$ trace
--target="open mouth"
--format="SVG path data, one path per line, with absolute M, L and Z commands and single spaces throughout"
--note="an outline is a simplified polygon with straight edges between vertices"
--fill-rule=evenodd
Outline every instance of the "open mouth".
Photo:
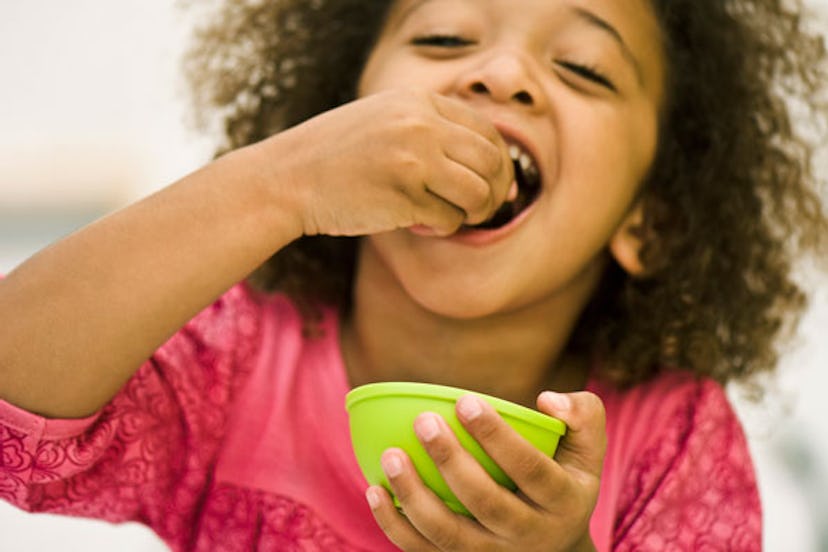
M 503 203 L 491 218 L 479 224 L 465 228 L 489 230 L 501 228 L 511 222 L 536 200 L 541 190 L 541 175 L 534 157 L 519 144 L 509 142 L 509 154 L 513 162 L 515 178 L 518 190 L 516 197 Z

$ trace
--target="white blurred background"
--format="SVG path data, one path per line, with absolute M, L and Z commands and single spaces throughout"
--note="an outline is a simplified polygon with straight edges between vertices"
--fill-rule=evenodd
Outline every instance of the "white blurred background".
M 178 63 L 187 39 L 187 23 L 170 0 L 0 0 L 0 267 L 0 273 L 6 273 L 39 248 L 82 225 L 175 180 L 209 160 L 213 146 L 210 140 L 187 130 L 185 96 Z M 746 428 L 758 470 L 765 514 L 765 549 L 772 551 L 828 551 L 828 391 L 828 278 L 824 275 L 807 280 L 815 296 L 795 347 L 787 353 L 769 398 L 756 405 L 742 400 L 738 389 L 730 390 Z M 0 502 L 0 552 L 62 551 L 67 552 L 125 551 L 147 552 L 167 549 L 153 534 L 138 525 L 115 526 L 101 522 L 22 513 Z M 808 20 L 828 34 L 828 0 L 809 0 L 814 13 Z

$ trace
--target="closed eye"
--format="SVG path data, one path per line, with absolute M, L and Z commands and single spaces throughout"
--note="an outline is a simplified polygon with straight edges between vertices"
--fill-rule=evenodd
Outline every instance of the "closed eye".
M 597 69 L 583 65 L 564 61 L 557 61 L 556 63 L 560 66 L 576 74 L 581 77 L 596 83 L 616 93 L 617 89 L 613 83 L 599 71 Z
M 473 44 L 473 41 L 467 39 L 460 36 L 452 35 L 447 35 L 436 34 L 432 35 L 426 35 L 415 37 L 411 42 L 412 45 L 421 46 L 428 46 L 448 48 L 458 48 L 468 46 Z

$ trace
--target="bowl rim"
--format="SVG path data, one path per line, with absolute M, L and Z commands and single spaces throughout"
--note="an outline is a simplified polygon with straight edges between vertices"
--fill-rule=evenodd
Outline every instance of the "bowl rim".
M 354 388 L 346 394 L 345 408 L 349 412 L 358 403 L 373 398 L 395 396 L 418 397 L 441 400 L 447 402 L 454 402 L 462 396 L 472 394 L 487 400 L 496 410 L 499 414 L 520 419 L 563 436 L 566 432 L 566 425 L 563 421 L 513 402 L 486 394 L 455 387 L 419 382 L 390 381 L 366 384 Z

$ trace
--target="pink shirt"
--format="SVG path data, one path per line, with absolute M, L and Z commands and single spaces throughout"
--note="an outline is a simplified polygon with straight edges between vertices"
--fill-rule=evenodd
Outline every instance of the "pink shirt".
M 101 518 L 115 522 L 134 520 L 148 525 L 175 550 L 396 551 L 375 524 L 363 496 L 366 486 L 351 449 L 344 399 L 349 387 L 339 348 L 337 315 L 331 311 L 325 315 L 320 336 L 305 337 L 297 310 L 285 297 L 253 297 L 244 286 L 236 286 L 182 329 L 151 358 L 99 414 L 83 420 L 47 420 L 0 401 L 0 497 L 23 509 Z M 624 393 L 593 380 L 588 387 L 606 402 L 608 446 L 599 502 L 591 521 L 591 534 L 599 550 L 760 550 L 761 512 L 754 474 L 742 430 L 719 385 L 674 373 Z

